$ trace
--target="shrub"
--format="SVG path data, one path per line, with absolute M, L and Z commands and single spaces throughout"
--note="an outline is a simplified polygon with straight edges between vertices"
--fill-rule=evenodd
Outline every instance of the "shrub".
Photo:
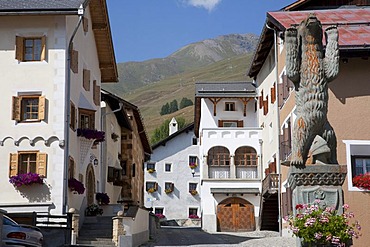
M 106 205 L 110 203 L 110 199 L 108 195 L 106 194 L 108 193 L 101 193 L 99 192 L 98 194 L 97 192 L 95 197 L 96 199 L 99 203 L 99 204 Z
M 85 211 L 87 217 L 88 216 L 93 216 L 102 215 L 103 213 L 103 209 L 100 208 L 99 205 L 95 204 L 92 204 L 88 206 Z

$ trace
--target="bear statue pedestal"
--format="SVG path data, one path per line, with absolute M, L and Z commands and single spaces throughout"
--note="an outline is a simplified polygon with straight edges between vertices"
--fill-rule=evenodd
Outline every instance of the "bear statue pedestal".
M 328 206 L 333 207 L 340 213 L 343 213 L 343 196 L 342 185 L 345 179 L 347 171 L 346 165 L 330 164 L 325 164 L 318 161 L 316 164 L 308 165 L 302 167 L 291 166 L 288 173 L 288 185 L 292 193 L 292 203 L 293 215 L 297 214 L 295 208 L 297 204 L 313 204 L 316 200 L 320 200 L 320 205 L 324 207 Z

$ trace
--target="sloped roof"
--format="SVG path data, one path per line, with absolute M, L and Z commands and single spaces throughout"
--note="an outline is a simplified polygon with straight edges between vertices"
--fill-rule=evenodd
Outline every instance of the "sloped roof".
M 84 7 L 90 6 L 91 21 L 92 27 L 94 33 L 98 56 L 99 62 L 99 67 L 101 71 L 101 82 L 118 82 L 118 72 L 115 57 L 110 27 L 107 7 L 106 0 L 0 0 L 0 16 L 9 15 L 77 15 L 80 4 Z
M 164 139 L 153 145 L 152 146 L 152 150 L 153 150 L 160 146 L 165 146 L 167 142 L 171 140 L 177 136 L 185 132 L 188 132 L 194 129 L 194 123 L 192 123 L 185 126 L 181 129 L 177 131 L 171 135 Z
M 323 29 L 325 29 L 329 26 L 334 25 L 338 27 L 339 33 L 339 47 L 341 54 L 346 54 L 346 56 L 369 56 L 370 46 L 370 8 L 366 7 L 355 7 L 351 8 L 343 8 L 323 10 L 297 11 L 288 11 L 268 12 L 267 15 L 266 25 L 279 31 L 285 31 L 288 27 L 297 25 L 311 13 L 315 13 L 317 17 L 323 25 Z M 274 43 L 274 32 L 265 26 L 263 30 L 250 67 L 248 71 L 248 75 L 253 78 L 258 74 Z

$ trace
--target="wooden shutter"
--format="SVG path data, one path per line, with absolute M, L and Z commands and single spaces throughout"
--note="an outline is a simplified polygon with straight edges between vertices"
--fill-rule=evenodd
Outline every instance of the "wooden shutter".
M 86 34 L 88 31 L 88 18 L 84 17 L 83 17 L 82 22 L 83 26 L 83 30 Z
M 18 173 L 18 154 L 16 153 L 11 153 L 10 156 L 9 175 L 9 177 L 14 176 L 16 176 Z
M 99 106 L 100 104 L 100 89 L 101 87 L 97 85 L 97 81 L 95 79 L 93 82 L 93 99 L 96 106 Z
M 261 91 L 261 95 L 259 97 L 259 108 L 260 110 L 263 106 L 263 91 Z
M 268 100 L 268 96 L 266 96 L 266 100 L 263 101 L 263 105 L 264 109 L 263 108 L 264 115 L 267 115 L 268 111 L 268 104 L 269 104 Z
M 76 123 L 77 121 L 76 116 L 77 116 L 76 112 L 76 108 L 74 104 L 72 103 L 74 102 L 70 102 L 70 128 L 73 130 L 77 129 L 76 128 Z
M 21 120 L 21 98 L 16 96 L 13 96 L 12 103 L 13 106 L 12 111 L 12 120 L 19 121 Z
M 38 113 L 38 120 L 45 120 L 45 113 L 46 101 L 45 96 L 40 96 L 39 99 L 39 103 L 38 108 L 39 106 Z
M 222 120 L 218 120 L 218 127 L 223 127 L 223 121 Z
M 237 127 L 243 127 L 243 120 L 238 120 L 237 123 Z
M 273 87 L 269 90 L 271 90 L 271 103 L 274 104 L 276 99 L 276 93 L 275 88 L 276 84 L 274 83 Z
M 36 171 L 38 174 L 43 176 L 46 177 L 47 167 L 47 154 L 45 153 L 37 153 L 37 158 Z
M 83 72 L 83 87 L 86 91 L 90 91 L 90 70 L 84 69 Z
M 15 54 L 15 58 L 20 61 L 23 61 L 24 57 L 24 38 L 19 36 L 16 36 L 16 41 Z
M 42 46 L 40 59 L 41 61 L 45 60 L 46 56 L 46 36 L 42 36 L 41 39 L 41 44 Z
M 72 49 L 71 51 L 70 58 L 70 68 L 74 73 L 78 73 L 78 51 Z

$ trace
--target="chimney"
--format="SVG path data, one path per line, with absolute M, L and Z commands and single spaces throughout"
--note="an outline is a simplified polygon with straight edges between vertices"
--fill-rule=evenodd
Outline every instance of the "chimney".
M 169 136 L 178 131 L 178 124 L 175 118 L 172 118 L 172 119 L 169 124 Z

